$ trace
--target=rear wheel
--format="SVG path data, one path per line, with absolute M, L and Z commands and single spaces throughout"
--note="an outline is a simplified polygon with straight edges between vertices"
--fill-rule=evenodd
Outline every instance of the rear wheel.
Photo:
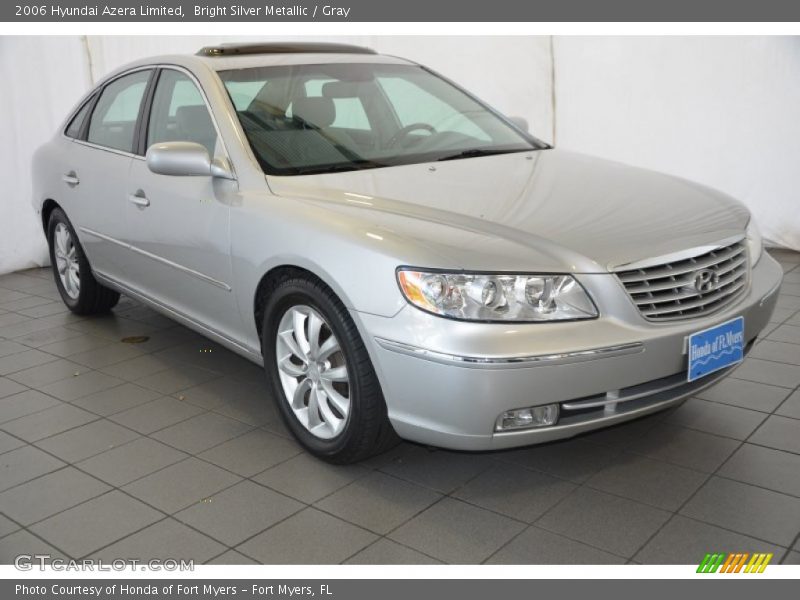
M 120 297 L 119 293 L 102 285 L 93 277 L 89 263 L 71 224 L 62 210 L 58 208 L 51 213 L 48 225 L 48 239 L 51 263 L 57 288 L 65 305 L 74 313 L 83 315 L 107 312 L 116 305 Z
M 389 448 L 397 439 L 387 417 L 386 407 L 375 371 L 355 325 L 346 308 L 327 286 L 309 276 L 290 276 L 275 284 L 265 307 L 262 334 L 262 349 L 266 371 L 281 414 L 288 427 L 304 447 L 317 457 L 336 463 L 350 463 L 362 460 Z

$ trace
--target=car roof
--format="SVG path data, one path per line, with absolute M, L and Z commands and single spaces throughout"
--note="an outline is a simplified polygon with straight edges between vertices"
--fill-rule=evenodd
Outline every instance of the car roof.
M 102 78 L 106 80 L 120 73 L 134 68 L 155 65 L 177 65 L 193 71 L 204 68 L 214 71 L 219 71 L 266 66 L 344 63 L 393 64 L 416 64 L 411 61 L 396 57 L 378 54 L 367 48 L 343 44 L 284 42 L 278 43 L 226 44 L 202 47 L 195 55 L 165 55 L 146 58 L 124 65 Z

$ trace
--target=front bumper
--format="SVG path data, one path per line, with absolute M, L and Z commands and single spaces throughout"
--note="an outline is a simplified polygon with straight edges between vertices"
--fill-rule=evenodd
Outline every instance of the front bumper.
M 532 324 L 493 324 L 461 322 L 433 316 L 408 305 L 391 319 L 364 313 L 353 313 L 381 382 L 390 420 L 400 437 L 422 443 L 459 450 L 483 450 L 513 447 L 565 438 L 655 412 L 675 404 L 724 377 L 731 368 L 688 384 L 686 380 L 688 335 L 742 315 L 745 321 L 745 337 L 749 347 L 772 316 L 782 276 L 781 268 L 766 252 L 753 270 L 749 290 L 733 304 L 709 317 L 661 323 L 649 322 L 642 317 L 615 276 L 607 274 L 576 275 L 600 307 L 601 317 L 588 321 Z M 497 417 L 506 410 L 559 402 L 562 414 L 556 426 L 497 433 L 493 431 Z

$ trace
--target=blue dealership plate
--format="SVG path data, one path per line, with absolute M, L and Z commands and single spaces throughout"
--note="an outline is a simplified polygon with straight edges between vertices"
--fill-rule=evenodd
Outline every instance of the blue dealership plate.
M 693 334 L 689 336 L 687 353 L 689 358 L 688 369 L 688 381 L 691 382 L 724 368 L 742 362 L 744 355 L 744 317 L 739 317 L 716 326 Z

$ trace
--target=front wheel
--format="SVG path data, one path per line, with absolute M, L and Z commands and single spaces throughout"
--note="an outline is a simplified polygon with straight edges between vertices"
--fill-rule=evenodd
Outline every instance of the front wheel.
M 277 283 L 265 306 L 262 333 L 262 351 L 269 382 L 284 421 L 301 444 L 315 456 L 334 463 L 350 463 L 359 461 L 386 449 L 397 439 L 387 418 L 386 407 L 375 371 L 355 325 L 346 308 L 330 289 L 320 282 L 305 276 L 295 276 Z
M 48 224 L 48 240 L 51 263 L 57 288 L 64 303 L 73 313 L 84 315 L 106 312 L 116 305 L 120 297 L 118 293 L 100 284 L 92 275 L 91 268 L 74 230 L 66 215 L 61 209 L 57 208 L 51 213 Z

